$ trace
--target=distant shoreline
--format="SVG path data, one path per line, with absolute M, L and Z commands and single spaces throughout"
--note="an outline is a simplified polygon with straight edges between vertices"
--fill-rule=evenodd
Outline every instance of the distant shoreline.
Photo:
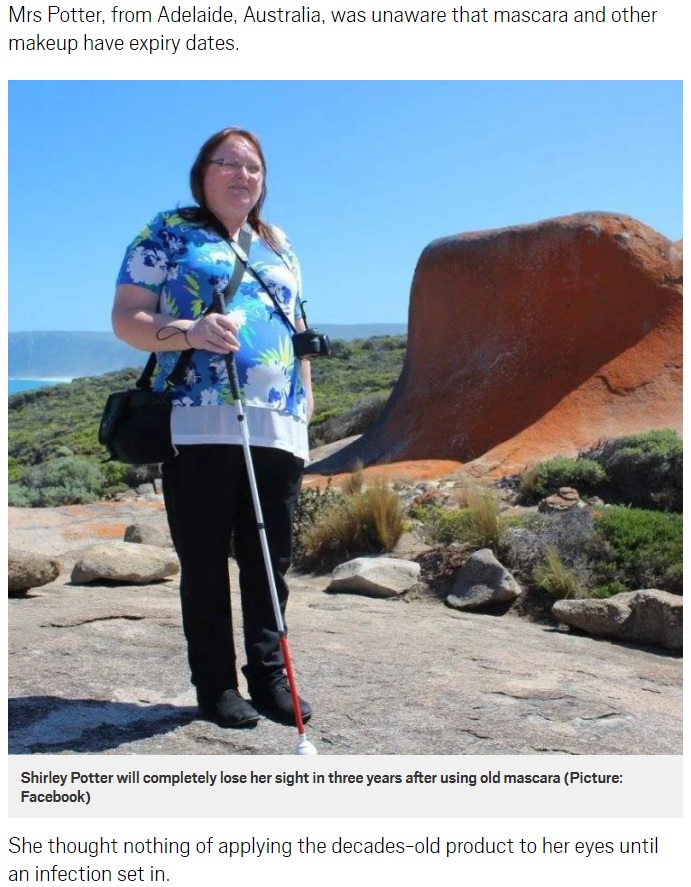
M 98 332 L 37 331 L 33 332 L 9 332 L 8 337 L 8 357 L 7 368 L 9 381 L 17 380 L 55 384 L 72 381 L 76 378 L 96 376 L 145 365 L 147 352 L 132 347 L 117 339 L 113 333 Z M 406 335 L 406 326 L 402 324 L 357 324 L 335 325 L 319 323 L 318 328 L 333 340 L 339 339 L 348 341 L 358 338 L 370 338 L 383 335 Z
M 21 394 L 40 390 L 44 388 L 70 384 L 75 377 L 8 377 L 8 397 Z

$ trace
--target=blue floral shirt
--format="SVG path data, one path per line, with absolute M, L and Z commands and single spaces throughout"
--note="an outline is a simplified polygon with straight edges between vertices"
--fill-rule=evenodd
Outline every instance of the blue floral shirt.
M 146 288 L 159 296 L 158 311 L 174 318 L 197 319 L 213 303 L 214 295 L 224 291 L 232 274 L 236 257 L 231 247 L 216 232 L 184 220 L 177 211 L 159 213 L 140 233 L 128 248 L 117 280 L 118 284 L 132 284 Z M 226 313 L 238 327 L 240 346 L 235 358 L 243 401 L 246 405 L 273 410 L 306 424 L 306 394 L 292 347 L 291 330 L 271 298 L 253 275 L 246 271 Z M 291 322 L 302 316 L 299 299 L 301 283 L 299 263 L 288 240 L 279 229 L 273 228 L 282 246 L 280 257 L 254 234 L 249 258 Z M 182 384 L 173 389 L 173 405 L 180 407 L 211 406 L 233 403 L 224 357 L 208 351 L 195 351 Z M 162 390 L 180 355 L 177 351 L 158 352 L 158 362 L 153 384 L 155 390 Z

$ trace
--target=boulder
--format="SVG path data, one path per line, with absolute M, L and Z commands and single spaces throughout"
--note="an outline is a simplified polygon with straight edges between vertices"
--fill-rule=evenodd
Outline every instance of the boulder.
M 128 526 L 125 531 L 123 541 L 133 543 L 151 545 L 159 547 L 172 547 L 172 541 L 167 527 L 161 524 L 149 523 L 136 523 Z
M 683 647 L 683 597 L 655 589 L 648 589 L 621 593 L 605 599 L 562 600 L 555 603 L 552 612 L 561 621 L 568 625 L 593 635 L 622 640 L 634 643 L 659 646 L 669 650 L 680 651 Z
M 93 545 L 81 552 L 71 574 L 71 581 L 76 584 L 104 581 L 126 584 L 145 584 L 156 583 L 179 573 L 179 564 L 175 555 L 155 545 L 137 544 L 118 541 Z
M 61 569 L 61 564 L 57 559 L 27 551 L 9 548 L 8 553 L 8 590 L 9 596 L 21 596 L 31 589 L 45 585 L 57 579 Z
M 137 495 L 147 499 L 153 499 L 158 497 L 161 493 L 160 482 L 157 483 L 154 479 L 150 481 L 142 483 L 135 488 Z
M 322 445 L 327 445 L 351 436 L 359 435 L 380 415 L 386 401 L 386 396 L 376 394 L 367 396 L 350 409 L 319 424 L 313 432 Z
M 445 600 L 448 605 L 457 609 L 476 609 L 486 606 L 514 601 L 521 593 L 522 589 L 512 575 L 496 558 L 490 549 L 482 549 L 473 553 L 459 570 L 454 580 L 451 591 Z
M 474 474 L 506 475 L 557 455 L 571 456 L 601 440 L 664 427 L 682 431 L 682 263 L 680 246 L 625 214 L 581 213 L 527 225 L 450 236 L 428 244 L 418 261 L 411 288 L 407 349 L 402 373 L 382 414 L 356 442 L 325 459 L 313 462 L 308 471 L 319 474 L 343 472 L 359 460 L 365 465 L 431 459 L 473 462 Z
M 419 564 L 411 561 L 387 557 L 360 557 L 352 560 L 338 566 L 333 572 L 327 591 L 353 593 L 380 598 L 396 597 L 413 587 L 418 581 L 421 569 Z

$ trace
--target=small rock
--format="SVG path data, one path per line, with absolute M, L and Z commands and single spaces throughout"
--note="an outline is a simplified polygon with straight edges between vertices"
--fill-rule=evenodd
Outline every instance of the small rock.
M 551 612 L 562 622 L 593 635 L 618 639 L 640 644 L 656 645 L 670 650 L 680 651 L 683 647 L 683 597 L 655 589 L 620 593 L 606 599 L 562 600 L 555 603 Z
M 436 508 L 444 506 L 448 500 L 448 493 L 445 493 L 438 488 L 430 488 L 416 495 L 412 499 L 404 495 L 403 500 L 405 509 L 430 508 Z
M 58 576 L 61 570 L 61 563 L 56 559 L 26 551 L 10 548 L 8 552 L 8 590 L 9 596 L 21 596 L 32 588 L 39 587 L 54 581 Z
M 483 549 L 473 553 L 456 575 L 452 589 L 446 600 L 447 604 L 457 609 L 475 609 L 489 605 L 513 601 L 521 594 L 522 589 L 511 574 L 496 558 L 490 549 Z
M 137 495 L 138 495 L 144 498 L 151 498 L 157 495 L 155 487 L 153 482 L 147 482 L 139 485 L 135 488 Z
M 354 559 L 338 566 L 333 572 L 327 591 L 336 592 L 357 593 L 372 597 L 383 598 L 395 597 L 410 589 L 417 583 L 421 570 L 420 565 L 414 562 L 395 558 L 385 557 L 368 558 L 364 557 Z
M 128 542 L 113 542 L 94 545 L 82 552 L 72 571 L 71 579 L 74 584 L 82 584 L 102 580 L 127 584 L 148 584 L 158 582 L 177 574 L 179 570 L 179 564 L 176 556 L 157 546 L 144 544 L 132 544 Z
M 166 548 L 172 547 L 172 541 L 169 533 L 166 527 L 152 523 L 135 523 L 127 527 L 125 531 L 124 538 L 125 542 L 151 545 Z
M 395 554 L 397 559 L 409 560 L 413 557 L 415 557 L 421 553 L 429 550 L 431 546 L 424 541 L 416 531 L 410 530 L 402 533 L 398 541 L 393 549 L 393 553 Z
M 580 498 L 578 491 L 573 488 L 567 487 L 563 487 L 558 490 L 558 493 L 541 500 L 538 506 L 538 512 L 563 512 L 575 507 L 584 507 L 584 504 Z

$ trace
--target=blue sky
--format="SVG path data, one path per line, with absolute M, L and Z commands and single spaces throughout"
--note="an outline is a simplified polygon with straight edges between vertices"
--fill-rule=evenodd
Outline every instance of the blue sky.
M 56 81 L 17 81 L 9 83 L 9 159 L 10 221 L 9 330 L 108 330 L 115 277 L 128 242 L 157 211 L 189 203 L 188 171 L 199 147 L 211 133 L 232 124 L 258 133 L 267 157 L 269 194 L 263 215 L 286 230 L 301 258 L 310 323 L 407 323 L 411 277 L 419 254 L 431 240 L 456 233 L 527 223 L 580 211 L 602 210 L 630 214 L 675 241 L 682 236 L 682 87 L 677 81 Z

